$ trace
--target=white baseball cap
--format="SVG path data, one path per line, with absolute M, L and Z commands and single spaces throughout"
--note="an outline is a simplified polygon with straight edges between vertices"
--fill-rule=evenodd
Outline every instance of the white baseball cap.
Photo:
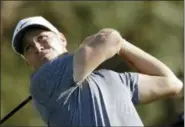
M 12 41 L 12 47 L 14 51 L 18 54 L 22 55 L 23 52 L 21 51 L 22 39 L 25 32 L 27 30 L 30 28 L 36 27 L 41 28 L 47 29 L 54 32 L 58 34 L 59 32 L 51 23 L 41 16 L 33 16 L 35 17 L 31 17 L 20 20 L 17 25 L 14 31 Z

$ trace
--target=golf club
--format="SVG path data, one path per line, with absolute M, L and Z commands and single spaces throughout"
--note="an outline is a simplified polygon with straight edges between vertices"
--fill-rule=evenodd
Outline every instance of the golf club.
M 32 100 L 32 96 L 31 95 L 29 96 L 21 103 L 15 108 L 5 116 L 0 120 L 0 126 L 2 124 L 14 114 L 25 105 L 30 101 Z

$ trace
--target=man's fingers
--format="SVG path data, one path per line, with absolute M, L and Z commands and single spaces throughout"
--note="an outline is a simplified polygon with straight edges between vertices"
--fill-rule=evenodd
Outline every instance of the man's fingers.
M 81 43 L 80 47 L 90 43 L 91 42 L 95 39 L 101 41 L 110 40 L 108 41 L 117 40 L 115 41 L 120 40 L 121 36 L 117 30 L 110 28 L 105 28 L 103 29 L 102 29 L 98 32 L 97 33 L 90 36 L 86 37 L 82 43 Z M 111 33 L 111 37 L 110 35 Z
M 89 42 L 93 40 L 96 35 L 95 34 L 87 37 L 86 37 L 84 41 L 82 42 Z

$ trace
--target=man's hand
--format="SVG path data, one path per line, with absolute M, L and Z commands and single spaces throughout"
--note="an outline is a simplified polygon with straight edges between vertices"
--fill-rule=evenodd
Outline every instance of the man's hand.
M 94 70 L 102 63 L 106 60 L 112 57 L 117 53 L 120 51 L 121 47 L 122 38 L 118 31 L 117 31 L 113 29 L 107 28 L 101 30 L 97 33 L 93 35 L 86 38 L 83 42 L 83 43 L 77 51 L 75 52 L 74 57 L 74 69 L 73 67 L 74 73 L 74 78 L 76 82 L 82 81 L 84 79 Z
M 89 44 L 95 37 L 96 35 L 95 34 L 87 37 L 86 37 L 80 45 L 80 48 L 84 47 L 84 46 Z
M 83 46 L 94 45 L 98 45 L 99 42 L 99 45 L 104 44 L 105 46 L 109 46 L 111 45 L 114 47 L 109 47 L 110 49 L 112 48 L 115 50 L 117 50 L 116 52 L 118 53 L 120 50 L 122 46 L 121 47 L 122 43 L 121 45 L 122 41 L 122 38 L 120 34 L 117 30 L 109 28 L 106 28 L 99 31 L 99 32 L 90 36 L 86 37 L 80 46 L 80 48 L 85 47 Z M 106 55 L 110 57 L 111 57 L 116 54 L 114 52 L 113 50 L 113 55 L 112 53 L 111 55 L 112 52 L 110 52 Z M 116 49 L 114 48 L 116 47 Z M 110 51 L 112 50 L 108 50 Z

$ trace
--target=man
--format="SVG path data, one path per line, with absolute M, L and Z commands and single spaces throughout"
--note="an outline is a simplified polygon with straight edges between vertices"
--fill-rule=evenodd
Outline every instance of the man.
M 175 95 L 179 93 L 183 87 L 182 83 L 167 66 L 152 56 L 123 39 L 118 31 L 109 28 L 103 29 L 91 36 L 86 38 L 78 50 L 71 54 L 67 53 L 66 47 L 67 43 L 66 39 L 63 34 L 58 31 L 54 26 L 41 16 L 36 16 L 23 19 L 18 22 L 13 35 L 12 44 L 14 51 L 22 56 L 28 65 L 32 68 L 34 72 L 31 77 L 30 88 L 31 94 L 34 100 L 35 106 L 40 113 L 43 119 L 48 126 L 131 126 L 144 126 L 133 104 L 148 103 L 164 97 Z M 114 71 L 104 69 L 95 71 L 96 68 L 103 62 L 117 54 L 125 60 L 129 61 L 134 67 L 138 69 L 140 73 L 134 72 L 128 72 L 118 73 Z

